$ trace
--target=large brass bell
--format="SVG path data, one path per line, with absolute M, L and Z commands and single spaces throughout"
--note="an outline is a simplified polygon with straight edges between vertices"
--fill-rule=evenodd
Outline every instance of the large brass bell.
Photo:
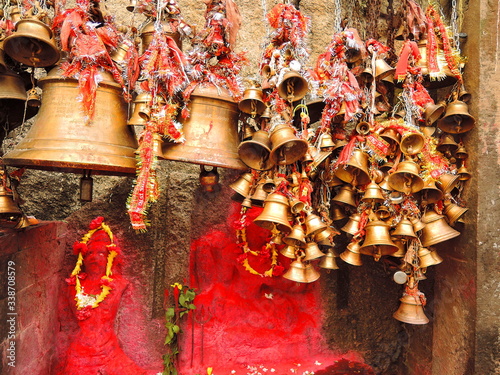
M 425 144 L 425 139 L 423 135 L 418 132 L 409 132 L 402 137 L 401 141 L 399 146 L 402 152 L 407 155 L 415 155 L 419 153 L 423 148 Z
M 241 160 L 249 167 L 255 170 L 267 170 L 272 168 L 276 164 L 276 160 L 271 158 L 271 142 L 268 133 L 262 129 L 254 133 L 251 139 L 241 143 L 238 148 L 238 154 Z
M 364 242 L 363 243 L 359 250 L 362 254 L 373 256 L 378 262 L 381 256 L 394 254 L 398 249 L 397 245 L 392 240 L 389 233 L 390 226 L 385 222 L 378 220 L 368 222 L 365 228 L 366 233 Z
M 421 57 L 421 59 L 415 64 L 421 68 L 421 72 L 424 77 L 423 85 L 428 89 L 434 89 L 446 87 L 453 85 L 457 80 L 449 68 L 444 53 L 442 44 L 438 44 L 436 50 L 437 58 L 436 58 L 439 71 L 436 73 L 429 73 L 427 53 L 427 40 L 423 39 L 418 42 L 418 47 Z
M 244 92 L 242 100 L 238 104 L 238 108 L 243 112 L 252 115 L 252 116 L 261 115 L 267 107 L 263 100 L 263 94 L 262 89 L 256 87 L 247 88 Z
M 361 254 L 359 250 L 360 246 L 359 242 L 350 242 L 345 251 L 340 254 L 340 258 L 347 263 L 356 266 L 361 266 L 362 264 Z
M 190 117 L 182 123 L 186 141 L 183 143 L 177 143 L 165 142 L 163 146 L 163 155 L 164 159 L 226 168 L 243 170 L 247 169 L 238 156 L 238 149 L 239 139 L 237 130 L 238 112 L 237 105 L 227 90 L 211 85 L 197 87 L 191 95 L 190 110 Z
M 437 214 L 435 211 L 431 210 L 425 213 L 422 217 L 421 221 L 427 225 L 422 229 L 420 236 L 420 241 L 424 247 L 428 247 L 451 239 L 460 235 L 460 233 L 448 225 L 446 221 L 444 216 Z
M 234 190 L 236 194 L 231 198 L 237 201 L 241 201 L 246 198 L 249 194 L 252 186 L 252 174 L 247 172 L 243 174 L 234 182 L 229 185 L 230 188 Z
M 336 262 L 336 257 L 332 250 L 330 248 L 329 251 L 325 254 L 324 258 L 323 256 L 318 264 L 320 268 L 331 270 L 339 269 L 339 268 Z
M 272 148 L 270 159 L 275 160 L 281 165 L 289 165 L 301 159 L 305 155 L 308 150 L 308 141 L 298 138 L 295 134 L 295 130 L 290 126 L 284 124 L 280 124 L 271 132 L 270 137 Z
M 305 220 L 306 232 L 306 236 L 313 236 L 318 233 L 326 229 L 327 225 L 320 219 L 320 217 L 310 212 L 311 213 L 308 213 Z
M 12 229 L 16 227 L 20 221 L 23 216 L 22 212 L 18 205 L 14 202 L 13 197 L 13 193 L 6 189 L 0 182 L 0 228 L 5 228 Z
M 439 189 L 437 187 L 434 181 L 435 180 L 429 180 L 424 186 L 422 190 L 418 193 L 422 205 L 426 205 L 436 203 L 443 198 L 443 192 Z
M 287 198 L 281 194 L 277 193 L 273 193 L 268 196 L 264 202 L 264 209 L 258 217 L 254 219 L 254 223 L 266 229 L 270 230 L 277 229 L 282 232 L 290 232 L 292 229 L 288 220 L 289 214 L 289 203 Z
M 353 213 L 349 218 L 349 220 L 341 229 L 341 230 L 349 234 L 354 235 L 359 231 L 359 224 L 361 219 L 361 215 L 357 213 Z
M 307 80 L 303 76 L 297 72 L 292 70 L 288 70 L 283 76 L 282 80 L 277 84 L 278 93 L 282 99 L 286 99 L 292 102 L 297 101 L 303 98 L 307 93 L 309 89 Z
M 4 40 L 4 51 L 13 59 L 28 66 L 39 67 L 48 67 L 56 64 L 60 58 L 60 53 L 51 30 L 49 26 L 34 17 L 19 20 L 16 24 L 16 31 Z
M 288 245 L 295 247 L 306 247 L 305 233 L 303 229 L 301 224 L 297 224 L 292 227 L 292 231 L 287 236 L 283 238 L 283 242 Z
M 407 217 L 403 217 L 397 225 L 391 235 L 394 237 L 401 238 L 399 239 L 407 240 L 412 238 L 416 238 L 417 236 L 415 233 L 414 228 L 412 223 Z
M 58 68 L 53 68 L 46 77 L 39 80 L 39 85 L 44 91 L 44 100 L 35 122 L 25 137 L 15 148 L 4 156 L 5 165 L 24 166 L 31 168 L 73 172 L 92 169 L 93 173 L 117 175 L 136 173 L 136 162 L 135 153 L 137 142 L 130 128 L 126 124 L 126 105 L 122 96 L 122 88 L 114 82 L 111 74 L 104 72 L 99 73 L 102 79 L 97 89 L 95 107 L 95 116 L 93 120 L 88 120 L 78 99 L 80 94 L 78 80 L 64 77 Z
M 420 171 L 419 165 L 410 160 L 408 160 L 399 163 L 395 172 L 388 176 L 388 182 L 392 189 L 403 193 L 408 194 L 415 193 L 423 189 L 424 185 L 424 181 L 422 179 L 419 175 Z
M 396 312 L 393 315 L 394 318 L 402 322 L 416 325 L 427 324 L 429 320 L 424 313 L 422 304 L 417 296 L 411 296 L 406 294 L 400 299 L 401 303 L 400 306 Z
M 339 204 L 346 205 L 354 207 L 357 207 L 355 194 L 354 190 L 352 186 L 348 184 L 344 184 L 339 190 L 339 191 L 332 200 L 333 201 Z
M 449 193 L 456 187 L 460 180 L 459 179 L 459 174 L 444 173 L 442 174 L 441 174 L 436 182 L 437 187 L 445 194 Z
M 313 241 L 306 243 L 306 246 L 304 250 L 305 254 L 304 261 L 308 261 L 317 259 L 322 257 L 326 255 L 320 250 L 320 249 L 317 243 Z
M 453 134 L 457 134 L 467 132 L 471 130 L 475 125 L 475 121 L 474 117 L 469 114 L 468 109 L 468 105 L 464 102 L 456 100 L 447 105 L 445 116 L 439 120 L 437 124 L 440 129 L 445 132 Z
M 447 218 L 450 225 L 453 226 L 457 220 L 459 220 L 468 210 L 468 208 L 459 206 L 459 205 L 450 202 L 450 203 L 445 204 L 444 214 Z
M 446 104 L 443 102 L 439 102 L 436 104 L 432 103 L 428 103 L 424 108 L 424 116 L 425 122 L 427 126 L 431 126 L 441 117 L 444 112 L 446 108 Z
M 364 152 L 356 148 L 348 161 L 345 165 L 338 167 L 335 173 L 336 176 L 343 181 L 351 184 L 355 186 L 368 184 L 370 181 L 370 176 L 368 166 L 369 155 Z
M 422 268 L 426 268 L 435 265 L 440 264 L 443 260 L 436 251 L 432 251 L 424 247 L 420 247 L 420 248 L 417 253 L 419 260 L 419 266 Z
M 373 203 L 381 203 L 385 201 L 385 198 L 382 193 L 382 189 L 373 181 L 371 181 L 367 186 L 363 196 L 361 199 L 362 202 Z

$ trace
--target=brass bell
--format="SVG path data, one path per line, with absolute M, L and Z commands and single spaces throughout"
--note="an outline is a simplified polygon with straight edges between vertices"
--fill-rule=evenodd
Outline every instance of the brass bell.
M 254 223 L 266 229 L 270 230 L 277 229 L 282 232 L 290 232 L 292 228 L 289 223 L 288 219 L 289 215 L 289 206 L 288 199 L 284 196 L 278 193 L 273 193 L 268 196 L 264 202 L 264 208 L 259 216 L 254 219 Z
M 401 135 L 396 129 L 387 127 L 389 128 L 385 128 L 380 134 L 380 137 L 390 144 L 399 144 L 401 141 Z
M 297 252 L 298 248 L 294 246 L 288 245 L 289 246 L 285 246 L 281 251 L 280 249 L 280 254 L 286 257 L 291 259 L 295 259 L 297 256 Z
M 41 105 L 41 97 L 40 95 L 35 88 L 33 88 L 29 90 L 27 96 L 27 105 L 31 107 L 34 107 L 39 108 Z
M 102 79 L 97 88 L 95 106 L 95 117 L 91 120 L 87 119 L 81 108 L 79 84 L 77 80 L 64 77 L 58 67 L 54 68 L 38 82 L 44 93 L 44 99 L 36 120 L 23 140 L 11 151 L 4 156 L 5 165 L 22 166 L 33 168 L 73 172 L 85 170 L 90 170 L 98 174 L 123 175 L 136 173 L 136 162 L 135 153 L 137 142 L 131 128 L 126 126 L 126 104 L 123 99 L 121 86 L 115 83 L 111 74 L 100 70 L 99 74 Z
M 356 125 L 355 129 L 358 134 L 363 135 L 368 135 L 370 132 L 370 125 L 368 122 L 364 121 L 361 121 Z
M 275 160 L 281 165 L 289 165 L 301 159 L 306 154 L 309 145 L 307 141 L 299 138 L 295 134 L 295 130 L 290 126 L 284 124 L 280 124 L 271 132 L 270 137 L 272 148 L 270 159 Z
M 332 200 L 334 202 L 344 205 L 352 206 L 353 207 L 357 207 L 354 189 L 353 189 L 351 185 L 347 184 L 344 184 L 340 189 L 339 191 Z
M 303 202 L 298 199 L 294 197 L 290 197 L 292 198 L 289 198 L 289 202 L 291 211 L 293 214 L 298 214 L 304 210 L 305 206 L 304 202 Z
M 305 253 L 304 261 L 308 261 L 320 258 L 326 255 L 320 250 L 318 245 L 316 242 L 312 241 L 307 243 L 304 251 Z
M 38 109 L 37 107 L 26 106 L 27 95 L 23 79 L 20 75 L 8 69 L 4 73 L 0 72 L 0 118 L 1 116 L 0 123 L 8 123 L 10 129 L 11 129 L 22 124 L 23 120 L 26 120 L 32 117 L 37 113 Z
M 368 165 L 369 156 L 364 152 L 356 148 L 353 152 L 350 158 L 346 164 L 338 167 L 335 173 L 336 176 L 343 181 L 352 184 L 353 186 L 362 185 L 368 184 L 370 181 L 370 177 Z
M 241 206 L 246 208 L 248 209 L 252 207 L 253 205 L 250 197 L 248 196 L 246 197 L 245 197 L 241 203 Z
M 386 192 L 393 191 L 393 189 L 390 185 L 388 181 L 389 176 L 387 175 L 386 175 L 381 183 L 378 184 L 380 188 L 384 190 Z
M 425 145 L 425 139 L 423 135 L 418 132 L 409 132 L 402 137 L 401 141 L 399 146 L 401 151 L 402 152 L 407 155 L 416 155 L 422 150 Z
M 311 263 L 307 263 L 305 266 L 305 278 L 307 281 L 307 283 L 310 283 L 315 281 L 319 279 L 320 278 L 320 274 L 314 267 Z
M 361 215 L 357 213 L 353 213 L 349 218 L 349 220 L 341 229 L 341 230 L 349 234 L 354 235 L 359 231 L 359 223 L 361 219 Z
M 134 106 L 133 112 L 127 123 L 128 125 L 135 126 L 143 126 L 147 123 L 148 119 L 144 117 L 146 112 L 147 114 L 147 109 L 152 101 L 152 95 L 148 93 L 139 93 L 133 102 Z
M 249 195 L 252 185 L 252 174 L 247 172 L 241 175 L 236 181 L 228 186 L 236 192 L 235 196 L 233 196 L 233 200 L 240 201 L 240 202 Z
M 463 85 L 462 86 L 458 94 L 458 99 L 463 102 L 467 103 L 471 100 L 472 96 L 471 93 L 468 92 Z
M 10 57 L 16 61 L 32 67 L 48 67 L 57 63 L 60 58 L 60 52 L 49 26 L 34 17 L 20 19 L 15 26 L 17 30 L 4 40 L 4 50 Z
M 334 204 L 331 206 L 331 210 L 330 217 L 332 220 L 333 221 L 339 221 L 344 219 L 347 217 L 345 213 L 339 205 Z
M 334 270 L 339 269 L 339 268 L 336 262 L 335 255 L 330 249 L 325 255 L 325 256 L 321 258 L 320 262 L 318 264 L 319 267 L 325 269 Z
M 166 142 L 163 146 L 163 155 L 164 159 L 226 168 L 244 170 L 248 168 L 240 159 L 238 153 L 239 136 L 237 130 L 238 111 L 237 105 L 227 90 L 211 85 L 199 86 L 191 93 L 190 110 L 190 117 L 183 122 L 183 129 L 186 139 L 185 143 L 176 143 Z
M 368 67 L 367 67 L 360 73 L 361 83 L 363 83 L 366 85 L 368 85 L 372 83 L 374 78 L 372 69 Z
M 385 222 L 378 220 L 368 222 L 365 228 L 366 233 L 363 245 L 359 248 L 360 253 L 373 256 L 377 262 L 381 256 L 390 255 L 396 252 L 398 248 L 391 238 L 389 232 L 390 226 Z
M 441 117 L 444 112 L 446 108 L 446 104 L 443 102 L 439 102 L 436 104 L 432 103 L 428 103 L 424 108 L 424 116 L 425 122 L 427 126 L 431 126 Z
M 331 148 L 335 147 L 335 143 L 334 143 L 330 133 L 324 133 L 321 135 L 320 144 L 320 148 L 323 149 L 327 148 Z
M 436 203 L 443 198 L 443 192 L 439 189 L 437 187 L 434 181 L 432 179 L 425 183 L 425 184 L 423 188 L 418 194 L 418 196 L 422 204 L 422 205 L 426 205 Z
M 129 0 L 129 5 L 126 6 L 127 11 L 132 12 L 133 12 L 137 9 L 138 1 L 136 0 Z
M 309 89 L 307 80 L 303 76 L 297 72 L 292 70 L 288 70 L 283 76 L 282 80 L 277 86 L 278 93 L 281 98 L 294 102 L 299 100 L 303 98 L 307 93 Z
M 457 134 L 467 132 L 471 130 L 475 125 L 475 121 L 474 117 L 469 114 L 467 104 L 458 100 L 456 100 L 447 105 L 445 116 L 438 121 L 438 126 L 442 131 L 453 134 Z
M 456 187 L 460 180 L 459 181 L 459 176 L 457 173 L 456 175 L 449 173 L 444 173 L 442 174 L 441 174 L 436 182 L 437 187 L 445 194 L 449 193 Z
M 263 207 L 263 204 L 268 195 L 268 194 L 263 188 L 263 184 L 261 183 L 259 184 L 258 184 L 254 192 L 251 197 L 251 201 L 253 206 L 259 207 Z
M 418 232 L 422 230 L 425 226 L 426 224 L 421 221 L 418 217 L 414 216 L 413 216 L 409 219 L 413 227 L 414 232 Z
M 243 112 L 249 114 L 253 116 L 260 115 L 264 112 L 267 107 L 263 100 L 263 93 L 261 88 L 256 87 L 247 88 L 244 92 L 242 100 L 238 104 L 238 108 Z
M 303 263 L 301 259 L 299 258 L 291 263 L 290 266 L 289 270 L 283 274 L 283 277 L 292 281 L 303 283 L 308 283 L 309 281 L 307 277 L 306 276 L 306 267 Z
M 269 138 L 269 134 L 266 131 L 260 130 L 254 133 L 251 140 L 248 140 L 241 143 L 238 148 L 238 154 L 241 160 L 249 167 L 256 170 L 267 170 L 272 168 L 276 164 L 276 160 L 271 158 L 271 148 L 270 150 L 271 143 Z
M 406 294 L 400 299 L 401 303 L 400 306 L 396 312 L 393 315 L 394 318 L 402 322 L 412 324 L 418 325 L 427 324 L 429 320 L 424 313 L 422 304 L 417 296 L 411 296 Z
M 158 23 L 154 20 L 145 25 L 140 31 L 141 47 L 141 54 L 143 54 L 148 48 L 153 39 L 154 34 L 157 32 Z M 182 50 L 182 42 L 180 33 L 177 31 L 172 31 L 172 27 L 169 20 L 162 20 L 159 22 L 163 33 L 172 38 L 175 42 L 178 48 Z
M 3 41 L 4 40 L 0 41 L 0 74 L 4 73 L 9 70 L 5 61 L 5 53 L 3 47 Z
M 13 193 L 10 191 L 0 183 L 0 228 L 5 228 L 12 229 L 16 227 L 20 221 L 23 216 L 22 212 L 18 205 L 14 202 L 13 197 Z
M 246 141 L 252 138 L 255 133 L 256 132 L 254 128 L 248 124 L 244 124 L 242 134 L 242 141 Z
M 424 183 L 422 179 L 419 175 L 420 171 L 419 165 L 410 160 L 408 160 L 399 163 L 395 172 L 388 176 L 388 182 L 392 189 L 402 193 L 407 194 L 415 193 L 423 189 Z
M 379 58 L 375 60 L 375 78 L 381 80 L 389 76 L 393 75 L 396 69 L 391 67 L 384 59 L 380 58 Z
M 394 243 L 398 248 L 398 250 L 394 253 L 390 254 L 391 257 L 403 258 L 406 254 L 406 245 L 407 241 L 403 241 L 402 239 L 394 238 L 392 239 Z
M 424 247 L 428 247 L 451 239 L 460 235 L 460 233 L 448 225 L 446 221 L 444 216 L 437 214 L 435 211 L 431 210 L 425 213 L 421 219 L 426 225 L 422 230 L 420 236 L 420 241 Z
M 297 247 L 306 247 L 305 233 L 303 229 L 301 224 L 297 224 L 292 227 L 292 231 L 285 237 L 282 240 L 284 243 L 290 246 Z
M 11 21 L 14 25 L 22 19 L 22 15 L 21 8 L 20 8 L 16 6 L 12 6 L 10 9 L 10 19 Z
M 321 221 L 320 217 L 310 212 L 309 212 L 306 217 L 305 221 L 306 231 L 306 236 L 313 236 L 319 232 L 324 230 L 328 227 L 327 226 L 323 221 Z
M 449 225 L 453 226 L 457 220 L 459 220 L 468 210 L 468 208 L 464 207 L 462 207 L 454 203 L 445 203 L 445 208 L 443 212 L 443 214 L 447 217 Z
M 459 175 L 459 180 L 461 181 L 465 181 L 469 180 L 472 176 L 468 171 L 466 167 L 464 165 L 457 170 L 457 174 Z
M 373 181 L 371 181 L 367 186 L 363 196 L 361 199 L 362 202 L 373 203 L 381 203 L 385 201 L 385 198 L 382 193 L 382 189 Z
M 336 139 L 334 142 L 334 146 L 332 151 L 340 152 L 340 151 L 344 146 L 348 144 L 348 142 L 344 139 Z
M 207 170 L 204 165 L 200 165 L 200 173 L 199 178 L 200 184 L 205 192 L 212 192 L 216 189 L 215 188 L 219 183 L 219 175 L 216 167 L 212 167 L 212 169 L 211 170 Z
M 328 227 L 323 230 L 319 232 L 317 232 L 314 236 L 314 241 L 319 244 L 324 244 L 329 243 L 329 245 L 333 245 L 331 239 L 339 233 L 331 228 L 332 227 Z
M 432 126 L 421 126 L 420 125 L 419 130 L 424 136 L 428 138 L 433 136 L 436 132 L 436 127 Z
M 268 193 L 269 193 L 273 192 L 278 184 L 277 183 L 273 178 L 267 177 L 264 182 L 263 185 L 263 189 Z
M 458 145 L 454 138 L 452 134 L 443 133 L 441 136 L 437 146 L 436 147 L 437 150 L 443 153 L 449 152 L 452 153 L 458 149 Z
M 401 238 L 399 239 L 407 240 L 413 238 L 417 238 L 417 235 L 415 233 L 412 222 L 407 218 L 403 217 L 397 225 L 391 235 L 394 237 Z
M 462 143 L 460 143 L 458 149 L 456 150 L 454 154 L 457 159 L 467 159 L 468 157 L 468 153 L 466 149 Z
M 443 260 L 437 253 L 436 251 L 431 251 L 428 249 L 424 247 L 420 247 L 417 254 L 419 259 L 419 266 L 422 268 L 426 268 L 435 265 L 440 264 Z
M 380 205 L 375 212 L 375 213 L 378 218 L 379 219 L 383 221 L 388 219 L 391 217 L 391 213 L 388 207 L 384 205 Z
M 122 72 L 125 65 L 128 64 L 127 55 L 130 49 L 134 50 L 135 46 L 132 41 L 128 39 L 124 39 L 116 48 L 111 54 L 110 56 L 112 61 L 116 64 L 117 68 Z
M 428 66 L 427 51 L 427 46 L 428 40 L 423 39 L 418 42 L 418 47 L 421 57 L 421 59 L 415 65 L 419 67 L 424 78 L 423 84 L 426 89 L 436 89 L 451 86 L 457 81 L 457 79 L 448 67 L 442 44 L 438 44 L 435 50 L 437 55 L 437 63 L 439 72 L 430 74 Z
M 327 176 L 330 177 L 326 180 L 329 187 L 332 187 L 344 185 L 344 181 L 340 180 L 337 176 L 333 175 L 334 176 Z
M 359 250 L 360 246 L 359 242 L 350 242 L 345 251 L 340 254 L 340 258 L 345 262 L 352 265 L 357 266 L 361 266 L 362 264 L 361 254 Z

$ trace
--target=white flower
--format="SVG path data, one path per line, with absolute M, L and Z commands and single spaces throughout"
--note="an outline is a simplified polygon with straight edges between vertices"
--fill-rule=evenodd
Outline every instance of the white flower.
M 265 294 L 265 298 L 270 299 L 272 300 L 273 298 L 273 294 L 271 293 L 265 293 L 264 296 Z
M 315 361 L 315 365 L 321 365 L 321 363 L 319 361 Z

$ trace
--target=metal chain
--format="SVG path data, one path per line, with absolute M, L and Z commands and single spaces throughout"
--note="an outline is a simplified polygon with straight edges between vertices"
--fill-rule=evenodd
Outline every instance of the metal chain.
M 452 0 L 451 15 L 451 27 L 453 42 L 455 49 L 460 53 L 459 31 L 458 28 L 458 13 L 457 0 Z
M 341 14 L 341 1 L 339 0 L 334 0 L 334 6 L 333 15 L 334 13 L 333 26 L 334 32 L 337 33 L 341 31 L 341 21 L 342 23 Z

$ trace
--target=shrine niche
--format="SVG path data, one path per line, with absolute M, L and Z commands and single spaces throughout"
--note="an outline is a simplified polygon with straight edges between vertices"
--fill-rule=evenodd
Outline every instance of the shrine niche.
M 1 18 L 0 78 L 8 92 L 0 96 L 0 122 L 8 136 L 2 151 L 1 226 L 4 233 L 27 233 L 45 220 L 69 220 L 73 231 L 82 231 L 90 217 L 107 216 L 125 240 L 131 261 L 121 270 L 122 254 L 112 255 L 113 241 L 105 224 L 82 244 L 57 267 L 69 277 L 68 294 L 74 299 L 75 339 L 50 360 L 62 375 L 86 365 L 90 373 L 104 372 L 188 374 L 258 373 L 266 369 L 284 373 L 336 373 L 347 368 L 372 374 L 422 370 L 410 360 L 432 350 L 434 324 L 443 313 L 434 288 L 451 274 L 439 271 L 464 260 L 452 252 L 469 233 L 475 213 L 469 190 L 476 177 L 470 139 L 480 130 L 475 91 L 469 89 L 466 39 L 462 33 L 464 3 L 440 4 L 409 0 L 360 3 L 348 0 L 322 4 L 300 1 L 251 3 L 247 1 L 213 0 L 190 4 L 149 0 L 117 3 L 87 0 L 74 3 L 29 1 L 21 5 L 5 1 Z M 105 248 L 106 266 L 89 263 L 95 247 Z M 134 352 L 134 324 L 138 325 L 148 344 Z M 123 295 L 141 299 L 123 308 L 119 303 Z M 50 180 L 54 187 L 40 191 L 44 181 Z M 421 364 L 427 370 L 433 358 L 429 356 Z M 127 314 L 136 309 L 134 319 L 127 323 Z M 475 289 L 469 280 L 460 287 Z M 142 290 L 127 288 L 127 280 Z M 409 341 L 421 350 L 408 350 Z

